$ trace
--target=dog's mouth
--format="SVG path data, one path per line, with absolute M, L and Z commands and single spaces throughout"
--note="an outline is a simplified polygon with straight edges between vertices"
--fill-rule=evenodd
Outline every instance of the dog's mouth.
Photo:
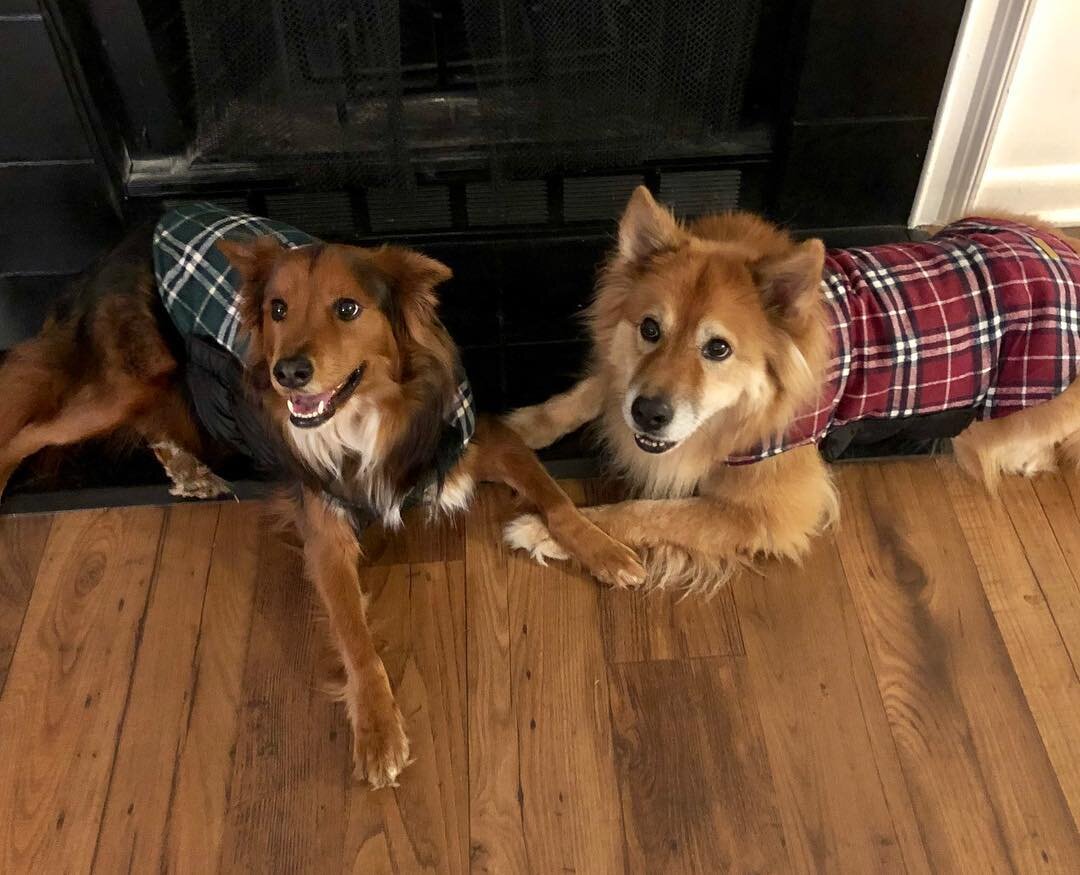
M 334 389 L 316 394 L 293 393 L 287 397 L 287 405 L 290 415 L 290 421 L 295 427 L 308 428 L 319 426 L 332 418 L 343 402 L 349 398 L 362 381 L 367 362 L 363 362 Z
M 654 438 L 642 433 L 634 433 L 634 439 L 638 447 L 644 451 L 653 454 L 660 454 L 668 451 L 675 447 L 679 442 L 677 441 L 665 441 Z

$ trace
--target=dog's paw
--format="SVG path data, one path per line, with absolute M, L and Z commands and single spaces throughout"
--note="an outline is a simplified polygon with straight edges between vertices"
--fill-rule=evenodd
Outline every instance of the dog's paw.
M 209 499 L 232 494 L 231 486 L 224 480 L 205 467 L 195 473 L 195 475 L 174 480 L 169 491 L 172 496 L 205 499 Z
M 586 564 L 587 569 L 599 581 L 613 587 L 622 589 L 640 586 L 646 582 L 647 572 L 639 556 L 634 550 L 611 538 L 606 538 L 606 543 L 592 551 Z
M 546 565 L 546 559 L 563 560 L 569 559 L 569 555 L 553 538 L 541 518 L 534 514 L 527 514 L 518 517 L 508 523 L 504 529 L 504 540 L 512 549 L 527 551 L 538 564 Z
M 374 789 L 398 786 L 397 777 L 410 763 L 410 746 L 399 709 L 394 705 L 388 709 L 378 709 L 359 722 L 354 731 L 353 748 L 354 776 L 358 781 L 366 782 Z

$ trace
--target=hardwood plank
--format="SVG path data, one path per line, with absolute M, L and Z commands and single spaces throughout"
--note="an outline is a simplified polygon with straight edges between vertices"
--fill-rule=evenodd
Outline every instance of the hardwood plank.
M 733 593 L 730 586 L 726 586 L 709 598 L 683 598 L 680 592 L 652 591 L 647 593 L 602 589 L 601 619 L 607 657 L 611 663 L 657 659 L 678 659 L 714 656 L 743 655 L 744 649 Z M 620 495 L 611 484 L 590 479 L 583 484 L 583 503 L 591 505 L 619 499 Z M 563 482 L 564 489 L 572 492 L 576 484 Z
M 529 871 L 607 873 L 626 871 L 622 816 L 616 786 L 607 673 L 600 630 L 600 588 L 595 581 L 558 563 L 546 568 L 517 555 L 507 560 L 508 617 L 510 630 L 512 707 L 516 717 L 519 776 L 518 797 Z
M 1080 823 L 1080 685 L 1073 660 L 1044 593 L 1049 592 L 1060 606 L 1067 599 L 1073 612 L 1080 601 L 1075 580 L 1029 481 L 1021 478 L 1005 478 L 997 498 L 991 498 L 980 485 L 963 475 L 953 460 L 941 460 L 939 466 L 961 526 L 969 544 L 991 608 L 1059 782 L 1070 807 L 1074 823 Z
M 763 565 L 763 575 L 741 575 L 733 584 L 747 655 L 747 672 L 752 682 L 792 869 L 805 872 L 930 872 L 930 868 L 857 617 L 834 543 L 822 537 L 802 565 L 778 561 Z
M 0 706 L 0 738 L 5 746 L 0 768 L 0 872 L 89 871 L 132 673 L 140 626 L 155 565 L 164 514 L 160 509 L 132 509 L 78 512 L 56 516 L 48 538 Z
M 331 872 L 341 867 L 346 813 L 345 788 L 352 769 L 347 721 L 343 708 L 323 691 L 327 679 L 321 668 L 329 643 L 322 623 L 315 623 L 315 594 L 302 575 L 302 555 L 270 531 L 259 530 L 257 584 L 244 679 L 241 711 L 220 866 L 224 872 Z
M 441 515 L 433 520 L 425 507 L 417 506 L 404 512 L 404 526 L 396 531 L 390 531 L 379 525 L 372 525 L 364 533 L 361 540 L 365 566 L 402 565 L 464 560 L 464 518 Z
M 976 568 L 938 472 L 932 461 L 845 467 L 839 471 L 844 518 L 838 536 L 840 554 L 866 636 L 882 696 L 931 862 L 937 868 L 970 871 L 1076 871 L 1080 864 L 1077 833 L 984 594 Z
M 468 769 L 465 700 L 465 589 L 464 562 L 454 562 L 367 568 L 361 570 L 365 589 L 372 597 L 369 614 L 375 632 L 384 643 L 380 650 L 406 722 L 414 761 L 400 778 L 400 788 L 372 792 L 354 784 L 348 793 L 349 821 L 345 843 L 345 869 L 361 875 L 374 872 L 412 873 L 417 872 L 461 873 L 468 870 Z
M 1053 476 L 1042 476 L 1030 482 L 1042 509 L 1048 528 L 1037 525 L 1020 528 L 1022 524 L 1013 518 L 1028 555 L 1059 557 L 1065 568 L 1059 572 L 1052 568 L 1040 575 L 1040 587 L 1075 669 L 1080 667 L 1080 476 L 1074 471 L 1065 471 Z M 1053 537 L 1054 545 L 1045 544 L 1045 537 Z
M 744 660 L 737 658 L 706 658 L 697 660 L 614 664 L 611 668 L 611 706 L 625 828 L 629 872 L 655 872 L 788 871 L 788 860 L 760 725 Z
M 732 588 L 728 585 L 709 598 L 695 597 L 683 598 L 682 593 L 667 591 L 636 592 L 603 589 L 601 602 L 601 620 L 608 661 L 613 663 L 658 660 L 743 655 L 744 647 Z
M 501 547 L 501 530 L 511 503 L 506 491 L 487 487 L 479 489 L 466 525 L 467 647 L 468 680 L 467 699 L 469 726 L 470 864 L 474 871 L 496 873 L 529 872 L 518 796 L 519 772 L 517 725 L 513 696 L 514 671 L 511 662 L 509 596 L 506 582 L 508 559 Z
M 188 504 L 174 506 L 167 511 L 158 564 L 149 598 L 106 802 L 93 866 L 99 871 L 144 871 L 160 868 L 172 786 L 181 736 L 187 723 L 194 680 L 193 663 L 200 630 L 207 578 L 218 520 L 218 506 Z
M 35 578 L 52 524 L 52 517 L 45 515 L 28 516 L 0 516 L 0 693 L 2 693 Z
M 227 813 L 244 673 L 258 569 L 258 547 L 263 511 L 262 503 L 248 502 L 222 504 L 207 580 L 200 632 L 194 658 L 190 713 L 179 744 L 172 799 L 165 836 L 164 866 L 170 872 L 212 873 L 217 868 Z

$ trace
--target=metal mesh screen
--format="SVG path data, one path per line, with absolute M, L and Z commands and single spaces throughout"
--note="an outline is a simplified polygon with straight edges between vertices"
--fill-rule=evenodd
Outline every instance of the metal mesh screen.
M 196 99 L 196 160 L 290 164 L 294 170 L 317 174 L 341 170 L 368 179 L 408 180 L 419 170 L 483 167 L 498 176 L 555 169 L 594 169 L 630 161 L 703 154 L 737 126 L 760 0 L 407 0 L 182 0 L 189 40 Z
M 731 133 L 738 121 L 760 0 L 624 0 L 520 2 L 516 0 L 464 0 L 465 19 L 475 62 L 480 112 L 491 148 L 500 149 L 504 162 L 546 171 L 557 166 L 594 167 L 675 156 L 709 146 L 701 141 Z

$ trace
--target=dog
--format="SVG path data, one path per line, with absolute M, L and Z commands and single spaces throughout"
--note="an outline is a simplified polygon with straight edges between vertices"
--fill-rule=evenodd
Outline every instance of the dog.
M 1005 215 L 954 222 L 927 242 L 828 252 L 816 238 L 800 242 L 762 218 L 739 212 L 709 216 L 684 227 L 641 186 L 633 195 L 620 222 L 617 249 L 604 269 L 587 319 L 594 349 L 587 376 L 566 393 L 511 414 L 506 420 L 532 448 L 543 446 L 592 420 L 610 459 L 643 499 L 584 509 L 587 517 L 646 557 L 650 584 L 714 591 L 739 566 L 763 555 L 798 559 L 838 514 L 838 500 L 817 445 L 913 428 L 952 437 L 960 465 L 993 490 L 1003 473 L 1031 474 L 1053 468 L 1058 458 L 1080 463 L 1080 241 L 1034 219 Z M 507 542 L 540 558 L 564 555 L 558 540 L 536 516 L 526 514 L 506 527 Z
M 154 232 L 136 232 L 85 275 L 38 335 L 11 350 L 0 368 L 0 390 L 8 408 L 0 429 L 0 489 L 23 459 L 44 447 L 128 431 L 154 448 L 178 494 L 209 497 L 229 490 L 202 460 L 240 434 L 258 446 L 250 457 L 276 460 L 289 485 L 293 518 L 302 540 L 305 571 L 321 597 L 344 670 L 342 697 L 352 725 L 355 774 L 373 787 L 393 785 L 411 758 L 405 726 L 366 620 L 366 598 L 359 585 L 359 530 L 372 518 L 397 527 L 407 503 L 425 503 L 435 514 L 465 510 L 477 482 L 505 482 L 537 508 L 558 542 L 590 572 L 611 585 L 633 585 L 645 576 L 637 555 L 585 520 L 515 433 L 492 417 L 473 418 L 456 348 L 437 316 L 436 288 L 452 276 L 448 266 L 412 250 L 391 246 L 369 248 L 321 243 L 268 220 L 233 215 L 205 203 L 166 212 Z M 180 278 L 199 278 L 205 297 L 196 307 L 180 293 Z M 208 354 L 219 358 L 216 368 L 205 369 Z M 242 364 L 228 348 L 244 350 Z M 196 329 L 190 338 L 179 326 Z

